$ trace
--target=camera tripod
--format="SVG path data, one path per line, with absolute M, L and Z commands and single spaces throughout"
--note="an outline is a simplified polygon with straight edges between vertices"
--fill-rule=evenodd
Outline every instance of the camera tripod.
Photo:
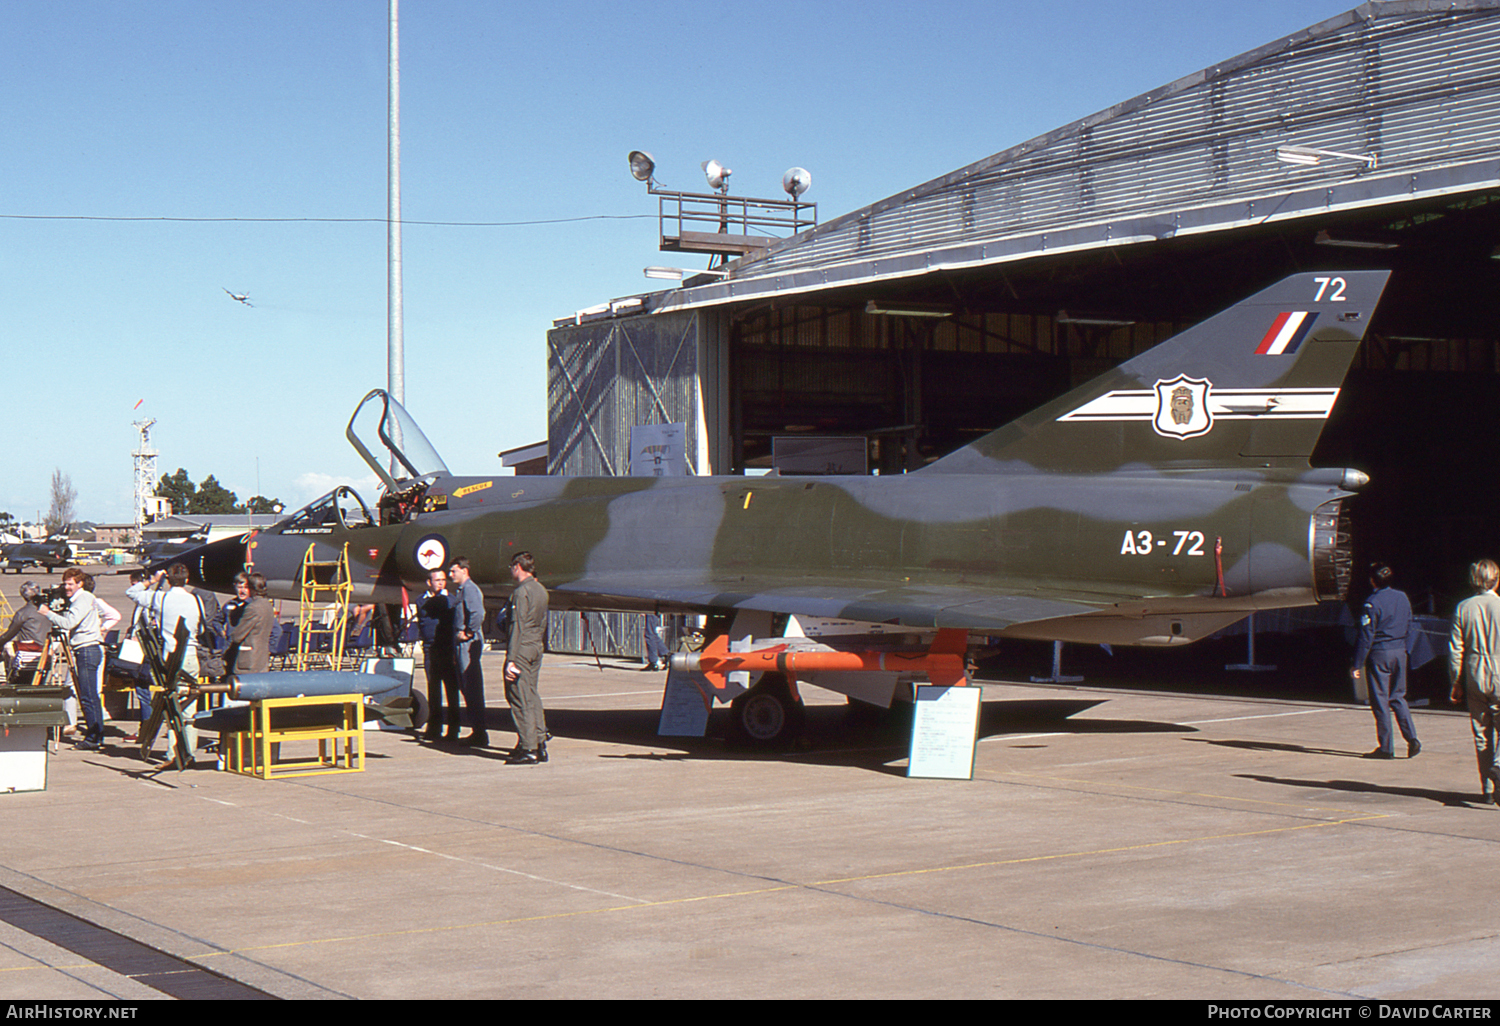
M 55 687 L 72 687 L 76 676 L 76 664 L 72 650 L 67 641 L 65 631 L 53 630 L 49 635 L 48 639 L 38 660 L 33 680 L 36 685 Z
M 172 733 L 171 755 L 168 759 L 153 768 L 153 775 L 175 765 L 180 772 L 192 764 L 193 754 L 187 744 L 186 721 L 183 711 L 184 704 L 192 701 L 191 693 L 196 681 L 180 670 L 190 639 L 189 631 L 185 623 L 179 621 L 175 637 L 175 650 L 164 658 L 162 643 L 154 631 L 146 630 L 138 634 L 152 681 L 156 686 L 150 714 L 141 725 L 138 737 L 141 757 L 149 762 L 154 741 L 165 723 Z
M 76 662 L 65 632 L 55 629 L 50 633 L 36 664 L 32 680 L 34 685 L 63 688 L 72 690 L 76 688 Z M 54 752 L 61 741 L 63 726 L 49 728 L 49 738 L 54 746 Z M 81 704 L 82 698 L 76 700 Z

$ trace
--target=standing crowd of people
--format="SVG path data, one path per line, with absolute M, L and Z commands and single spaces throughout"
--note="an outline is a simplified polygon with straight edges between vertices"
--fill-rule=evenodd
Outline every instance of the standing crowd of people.
M 427 590 L 417 602 L 419 629 L 424 648 L 429 708 L 424 740 L 484 748 L 489 743 L 482 666 L 484 611 L 483 594 L 471 578 L 469 559 L 461 556 L 451 560 L 446 570 L 437 567 L 429 572 Z M 548 760 L 545 716 L 537 685 L 545 639 L 549 596 L 536 577 L 534 557 L 527 551 L 513 556 L 510 571 L 516 585 L 508 609 L 507 651 L 502 674 L 518 740 L 505 762 L 515 765 L 535 765 Z M 471 732 L 460 737 L 460 725 L 466 717 Z M 458 703 L 462 694 L 463 714 Z
M 148 578 L 142 570 L 133 572 L 126 594 L 135 606 L 121 640 L 128 643 L 145 630 L 155 635 L 164 662 L 178 658 L 180 673 L 189 678 L 269 671 L 273 634 L 280 627 L 262 575 L 249 571 L 234 578 L 235 598 L 221 605 L 211 593 L 190 587 L 187 567 L 178 562 Z M 469 576 L 469 561 L 462 557 L 428 575 L 428 590 L 416 604 L 428 680 L 430 711 L 424 739 L 480 747 L 489 746 L 482 665 L 485 613 L 483 594 Z M 33 674 L 51 638 L 63 640 L 71 657 L 75 697 L 68 700 L 70 722 L 82 716 L 83 728 L 76 732 L 75 747 L 94 751 L 103 746 L 104 638 L 122 623 L 121 613 L 93 594 L 93 578 L 78 568 L 68 568 L 62 578 L 67 604 L 60 613 L 47 606 L 45 593 L 32 581 L 23 582 L 20 593 L 24 603 L 0 638 L 0 648 L 10 643 L 15 651 L 6 676 L 16 682 Z M 545 716 L 537 685 L 545 641 L 548 601 L 529 552 L 516 555 L 510 569 L 517 586 L 512 597 L 503 677 L 519 740 L 505 761 L 511 764 L 534 765 L 548 760 Z M 143 721 L 153 708 L 150 688 L 142 676 L 135 689 Z M 187 750 L 195 750 L 194 703 L 184 707 Z M 460 739 L 460 695 L 471 732 Z M 126 743 L 136 742 L 138 735 L 126 735 Z

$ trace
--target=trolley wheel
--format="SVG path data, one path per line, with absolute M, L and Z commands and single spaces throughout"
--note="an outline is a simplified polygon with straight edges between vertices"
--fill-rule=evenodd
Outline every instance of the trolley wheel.
M 730 704 L 729 739 L 767 749 L 787 745 L 802 733 L 805 722 L 805 708 L 802 702 L 794 697 L 784 675 L 768 673 L 752 688 L 735 698 Z

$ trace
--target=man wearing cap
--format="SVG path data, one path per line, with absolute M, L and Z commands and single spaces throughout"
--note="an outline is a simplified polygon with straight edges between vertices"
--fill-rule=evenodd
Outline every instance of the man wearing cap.
M 1406 700 L 1408 656 L 1415 628 L 1408 596 L 1392 586 L 1394 574 L 1388 564 L 1371 563 L 1369 580 L 1373 591 L 1363 608 L 1352 676 L 1355 681 L 1360 681 L 1367 660 L 1369 671 L 1369 701 L 1376 723 L 1377 747 L 1362 757 L 1376 759 L 1394 759 L 1391 722 L 1393 712 L 1398 727 L 1407 744 L 1407 758 L 1414 758 L 1422 749 Z

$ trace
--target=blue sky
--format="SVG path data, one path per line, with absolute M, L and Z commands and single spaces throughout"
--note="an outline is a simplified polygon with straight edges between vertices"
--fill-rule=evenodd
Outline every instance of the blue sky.
M 546 329 L 572 311 L 656 286 L 641 275 L 647 264 L 704 266 L 706 258 L 656 252 L 655 204 L 625 168 L 628 150 L 650 150 L 665 188 L 703 189 L 699 163 L 712 157 L 734 169 L 734 194 L 777 197 L 785 168 L 808 167 L 821 221 L 831 219 L 1352 8 L 1351 0 L 1142 0 L 1133 4 L 1026 0 L 643 2 L 403 0 L 401 10 L 406 403 L 455 472 L 499 472 L 498 452 L 546 437 Z M 130 520 L 135 419 L 152 415 L 161 474 L 183 467 L 196 482 L 211 474 L 244 499 L 258 492 L 298 506 L 340 481 L 369 478 L 342 431 L 358 399 L 386 382 L 386 0 L 0 0 L 0 94 L 5 100 L 0 188 L 0 326 L 10 427 L 0 486 L 0 509 L 26 521 L 46 512 L 53 468 L 71 475 L 83 519 Z M 420 221 L 497 223 L 481 227 L 413 224 Z M 222 289 L 249 294 L 253 308 L 233 301 Z

